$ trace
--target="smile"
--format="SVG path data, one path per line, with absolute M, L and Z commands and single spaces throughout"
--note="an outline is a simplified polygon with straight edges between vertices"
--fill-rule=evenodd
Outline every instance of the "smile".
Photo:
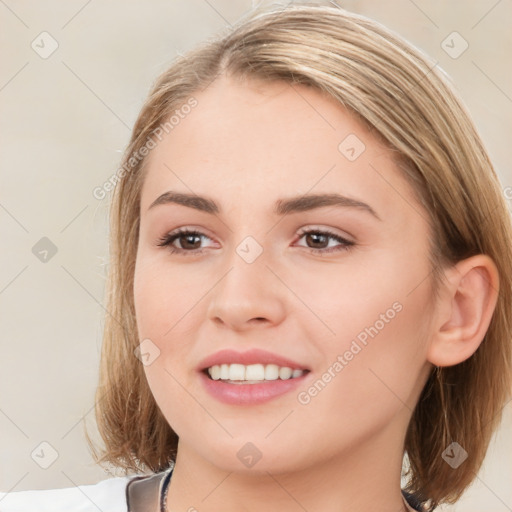
M 242 352 L 232 349 L 224 349 L 208 356 L 199 363 L 196 368 L 203 388 L 210 397 L 225 404 L 240 406 L 253 406 L 275 400 L 284 395 L 288 396 L 312 377 L 311 370 L 304 365 L 285 356 L 273 353 L 257 348 Z
M 206 370 L 212 380 L 219 380 L 235 384 L 247 384 L 260 383 L 263 381 L 287 380 L 301 377 L 305 372 L 305 370 L 291 368 L 284 366 L 279 366 L 275 364 L 253 364 L 249 365 L 237 364 L 223 364 L 211 366 Z

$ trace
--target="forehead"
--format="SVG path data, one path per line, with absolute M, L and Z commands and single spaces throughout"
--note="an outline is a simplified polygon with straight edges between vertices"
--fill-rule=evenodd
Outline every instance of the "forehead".
M 364 125 L 332 98 L 311 87 L 283 82 L 268 82 L 241 80 L 223 77 L 210 84 L 206 90 L 195 93 L 196 106 L 187 111 L 149 154 L 140 207 L 144 213 L 155 198 L 168 190 L 212 196 L 223 202 L 239 202 L 247 208 L 268 202 L 269 207 L 277 198 L 310 192 L 319 193 L 335 192 L 349 196 L 364 198 L 375 205 L 375 209 L 395 215 L 389 199 L 393 199 L 396 211 L 398 194 L 413 202 L 412 192 L 393 162 L 390 150 L 371 135 Z

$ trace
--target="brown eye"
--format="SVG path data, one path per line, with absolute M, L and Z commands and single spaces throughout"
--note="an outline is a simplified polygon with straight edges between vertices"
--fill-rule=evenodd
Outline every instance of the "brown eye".
M 315 245 L 313 248 L 325 248 L 329 238 L 327 235 L 318 233 L 309 233 L 305 235 L 305 239 L 308 244 L 311 243 Z M 318 245 L 321 245 L 321 247 L 318 247 Z
M 321 230 L 309 230 L 301 232 L 301 236 L 306 242 L 308 248 L 314 253 L 322 254 L 337 251 L 344 251 L 355 245 L 355 243 L 329 231 Z M 329 247 L 329 240 L 333 240 L 341 244 L 333 247 Z
M 182 249 L 198 249 L 197 245 L 201 243 L 201 236 L 194 234 L 179 234 L 175 240 L 179 240 Z
M 202 238 L 210 238 L 200 232 L 192 230 L 181 230 L 174 233 L 168 234 L 161 238 L 157 244 L 159 246 L 168 246 L 172 254 L 173 253 L 179 253 L 187 255 L 192 255 L 201 253 L 204 250 L 200 246 Z M 174 242 L 178 239 L 180 247 L 175 247 Z

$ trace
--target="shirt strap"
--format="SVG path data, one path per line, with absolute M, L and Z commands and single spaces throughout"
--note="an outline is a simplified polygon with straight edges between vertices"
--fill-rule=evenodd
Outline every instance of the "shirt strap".
M 170 471 L 163 471 L 153 475 L 143 476 L 138 476 L 131 479 L 126 486 L 126 499 L 128 512 L 166 512 L 162 509 L 163 505 L 162 497 L 165 488 L 168 483 L 167 479 L 170 475 Z

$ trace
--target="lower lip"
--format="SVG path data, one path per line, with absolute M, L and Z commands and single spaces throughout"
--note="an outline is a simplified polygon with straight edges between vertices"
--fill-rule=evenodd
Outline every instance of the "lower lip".
M 232 384 L 218 380 L 211 379 L 201 371 L 200 377 L 207 392 L 221 402 L 233 405 L 251 405 L 262 404 L 291 391 L 297 388 L 304 380 L 309 371 L 299 377 L 285 380 L 278 379 L 271 381 L 264 381 L 260 384 Z

